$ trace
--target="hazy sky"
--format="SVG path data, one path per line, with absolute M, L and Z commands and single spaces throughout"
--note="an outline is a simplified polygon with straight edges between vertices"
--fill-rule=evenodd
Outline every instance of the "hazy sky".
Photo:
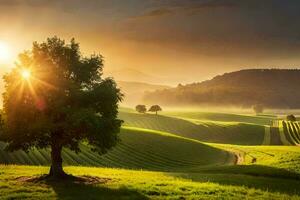
M 300 65 L 300 1 L 291 0 L 172 0 L 53 0 L 0 0 L 0 41 L 7 43 L 14 55 L 23 50 L 28 49 L 33 41 L 41 41 L 50 36 L 57 35 L 66 39 L 74 37 L 81 43 L 83 51 L 88 53 L 99 52 L 104 55 L 106 62 L 106 70 L 116 75 L 118 79 L 130 79 L 135 76 L 141 76 L 135 80 L 146 80 L 150 82 L 158 82 L 170 84 L 193 82 L 209 78 L 217 74 L 244 68 L 265 67 L 279 67 L 294 68 Z M 0 71 L 4 72 L 4 65 L 1 65 Z

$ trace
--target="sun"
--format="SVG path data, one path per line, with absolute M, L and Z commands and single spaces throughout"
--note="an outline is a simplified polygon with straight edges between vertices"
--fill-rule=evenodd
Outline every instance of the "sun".
M 6 62 L 10 61 L 10 60 L 12 56 L 11 50 L 8 44 L 2 41 L 0 41 L 0 62 Z
M 21 74 L 23 79 L 28 80 L 31 76 L 31 72 L 29 70 L 25 69 L 23 70 L 22 70 Z

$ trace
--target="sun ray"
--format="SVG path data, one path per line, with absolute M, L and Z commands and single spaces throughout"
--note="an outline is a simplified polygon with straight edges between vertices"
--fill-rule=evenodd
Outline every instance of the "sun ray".
M 28 83 L 28 87 L 31 93 L 31 94 L 35 101 L 36 103 L 38 101 L 38 97 L 36 92 L 31 82 L 29 80 Z
M 47 82 L 42 80 L 35 77 L 32 77 L 32 79 L 40 84 L 42 84 L 44 86 L 48 87 L 48 89 L 52 89 L 56 90 L 59 89 L 55 86 Z
M 24 82 L 19 83 L 21 84 L 19 90 L 17 92 L 16 100 L 19 101 L 22 97 L 22 95 L 24 91 Z

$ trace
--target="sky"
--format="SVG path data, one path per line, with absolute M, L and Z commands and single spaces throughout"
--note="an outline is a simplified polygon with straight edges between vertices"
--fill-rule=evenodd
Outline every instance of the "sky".
M 32 41 L 43 41 L 48 37 L 56 35 L 68 41 L 73 37 L 80 43 L 84 54 L 101 53 L 105 59 L 105 73 L 119 80 L 132 81 L 140 81 L 172 85 L 202 81 L 222 73 L 248 68 L 297 68 L 300 64 L 300 1 L 289 0 L 159 0 L 36 0 L 0 0 L 0 53 L 1 55 L 1 43 L 9 47 L 11 54 L 10 59 L 2 60 L 0 55 L 0 75 L 8 71 L 13 64 L 17 54 L 31 47 Z

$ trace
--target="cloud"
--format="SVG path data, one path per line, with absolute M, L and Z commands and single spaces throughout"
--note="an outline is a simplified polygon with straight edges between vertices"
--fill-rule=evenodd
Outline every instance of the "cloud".
M 75 36 L 88 50 L 105 50 L 104 55 L 112 66 L 119 66 L 136 69 L 140 67 L 144 69 L 153 68 L 167 72 L 172 71 L 172 76 L 176 75 L 175 70 L 180 74 L 191 68 L 200 73 L 204 71 L 194 69 L 200 66 L 207 66 L 207 73 L 218 66 L 225 70 L 225 66 L 246 66 L 250 63 L 257 65 L 257 60 L 262 59 L 268 64 L 278 64 L 280 59 L 288 65 L 300 63 L 299 59 L 300 47 L 300 22 L 299 17 L 300 1 L 288 0 L 161 0 L 90 0 L 86 1 L 80 0 L 0 0 L 0 26 L 5 28 L 0 33 L 0 39 L 8 38 L 19 38 L 17 47 L 24 46 L 32 41 L 41 39 L 54 34 L 67 38 Z
M 226 0 L 212 0 L 214 1 L 209 1 L 198 3 L 194 3 L 196 4 L 186 6 L 181 9 L 191 14 L 197 14 L 198 12 L 202 12 L 203 10 L 220 9 L 229 9 L 233 8 L 238 7 L 238 3 L 235 2 L 230 0 L 224 1 Z
M 0 3 L 1 6 L 27 6 L 38 7 L 42 7 L 51 5 L 61 2 L 56 0 L 51 1 L 43 0 L 1 0 Z
M 168 8 L 158 8 L 160 9 L 151 10 L 150 12 L 146 12 L 146 13 L 138 17 L 157 17 L 164 16 L 168 15 L 173 14 L 173 10 L 172 10 Z
M 162 17 L 178 14 L 196 14 L 204 10 L 217 9 L 223 8 L 224 9 L 237 7 L 238 5 L 237 3 L 231 0 L 226 0 L 228 1 L 222 0 L 196 0 L 178 1 L 174 0 L 176 1 L 160 1 L 157 3 L 153 5 L 157 6 L 153 9 L 149 11 L 147 11 L 141 14 L 134 17 L 132 18 L 141 18 Z

